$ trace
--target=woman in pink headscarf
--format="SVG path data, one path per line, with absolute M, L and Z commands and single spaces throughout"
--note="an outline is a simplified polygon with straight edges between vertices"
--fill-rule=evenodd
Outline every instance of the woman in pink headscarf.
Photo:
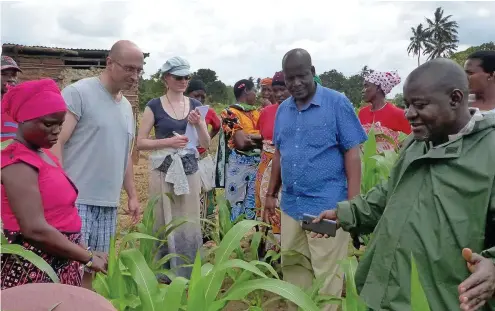
M 379 151 L 396 148 L 398 144 L 399 131 L 409 135 L 412 129 L 405 117 L 404 111 L 393 104 L 386 101 L 386 95 L 390 93 L 393 88 L 401 82 L 401 79 L 397 72 L 384 72 L 374 71 L 364 77 L 364 85 L 362 93 L 364 101 L 370 104 L 362 108 L 359 112 L 359 118 L 361 123 L 368 133 L 372 126 L 379 135 L 377 139 Z M 395 141 L 395 145 L 383 138 L 383 135 L 390 137 Z
M 1 151 L 1 196 L 2 204 L 1 217 L 5 236 L 9 243 L 20 245 L 42 257 L 53 268 L 62 284 L 80 286 L 84 265 L 94 271 L 105 271 L 106 259 L 99 257 L 80 245 L 81 220 L 75 206 L 78 190 L 65 174 L 56 157 L 48 150 L 56 143 L 66 112 L 66 105 L 55 82 L 49 79 L 25 82 L 11 89 L 2 99 L 2 112 L 11 116 L 18 125 L 18 131 L 14 140 Z M 28 283 L 47 283 L 52 282 L 48 276 L 28 261 L 9 254 L 1 254 L 1 290 Z

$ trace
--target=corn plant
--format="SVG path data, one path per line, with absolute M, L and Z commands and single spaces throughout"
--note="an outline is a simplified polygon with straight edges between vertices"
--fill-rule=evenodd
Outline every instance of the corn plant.
M 346 297 L 341 299 L 342 311 L 365 311 L 369 310 L 366 305 L 358 295 L 354 279 L 358 264 L 357 259 L 353 256 L 341 261 L 340 264 L 344 271 L 346 278 Z M 430 311 L 429 305 L 423 288 L 421 284 L 414 256 L 411 253 L 411 294 L 410 298 L 412 311 Z
M 187 219 L 183 217 L 175 219 L 169 223 L 161 227 L 156 231 L 154 227 L 155 223 L 155 217 L 154 208 L 159 198 L 158 196 L 149 200 L 143 212 L 143 218 L 135 227 L 135 232 L 126 235 L 121 241 L 121 248 L 128 243 L 131 248 L 137 247 L 135 242 L 139 240 L 139 250 L 144 257 L 146 262 L 155 274 L 161 274 L 166 275 L 169 279 L 173 279 L 175 275 L 173 271 L 162 268 L 173 258 L 181 258 L 184 262 L 189 263 L 189 259 L 178 254 L 169 254 L 159 259 L 157 257 L 158 250 L 164 245 L 166 244 L 168 236 L 176 229 L 188 221 Z M 172 198 L 169 194 L 169 198 L 172 199 Z
M 204 310 L 213 311 L 222 310 L 229 300 L 244 300 L 251 292 L 259 290 L 270 291 L 297 304 L 305 310 L 320 310 L 309 296 L 296 286 L 278 279 L 278 275 L 268 263 L 256 260 L 247 262 L 239 259 L 230 259 L 231 255 L 238 246 L 241 240 L 254 227 L 263 223 L 252 220 L 243 220 L 232 227 L 225 235 L 215 252 L 212 263 L 207 263 L 201 266 L 199 254 L 196 258 L 190 282 L 178 276 L 171 284 L 169 290 L 174 289 L 173 294 L 167 295 L 170 299 L 167 303 L 167 310 L 173 311 L 184 310 Z M 233 284 L 223 292 L 222 287 L 226 278 L 233 278 Z M 260 268 L 265 268 L 272 277 L 268 277 Z M 230 274 L 226 271 L 237 271 Z

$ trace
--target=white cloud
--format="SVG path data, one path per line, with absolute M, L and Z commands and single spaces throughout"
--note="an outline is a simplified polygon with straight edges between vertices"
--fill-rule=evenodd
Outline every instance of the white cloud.
M 109 1 L 43 1 L 1 2 L 1 41 L 29 45 L 108 49 L 117 39 L 129 39 L 134 41 L 146 52 L 150 53 L 145 69 L 150 74 L 155 72 L 168 57 L 179 55 L 187 58 L 194 69 L 209 68 L 216 71 L 220 79 L 229 84 L 247 76 L 260 77 L 272 76 L 275 71 L 280 70 L 282 55 L 291 48 L 302 47 L 311 52 L 318 74 L 335 68 L 347 75 L 357 72 L 365 65 L 378 70 L 398 70 L 404 79 L 417 63 L 417 58 L 407 55 L 406 49 L 409 43 L 410 28 L 424 21 L 424 16 L 432 16 L 435 8 L 441 6 L 459 22 L 461 29 L 470 30 L 465 33 L 460 32 L 461 48 L 485 42 L 489 38 L 495 38 L 495 22 L 492 17 L 495 13 L 495 2 L 380 2 L 349 0 L 334 2 L 325 1 L 265 0 L 253 0 L 246 2 L 235 2 L 228 0 L 214 0 L 150 1 L 142 0 L 125 2 Z M 392 94 L 402 91 L 400 86 L 394 89 Z

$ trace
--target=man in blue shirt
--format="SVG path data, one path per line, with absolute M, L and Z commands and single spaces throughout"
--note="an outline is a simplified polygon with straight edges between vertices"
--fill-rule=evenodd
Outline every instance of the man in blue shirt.
M 342 273 L 337 261 L 346 258 L 350 236 L 339 228 L 335 238 L 325 239 L 312 238 L 301 228 L 300 221 L 304 213 L 317 216 L 324 210 L 335 207 L 337 202 L 349 199 L 359 194 L 361 177 L 360 146 L 367 138 L 350 102 L 343 94 L 316 84 L 313 79 L 315 72 L 309 53 L 302 49 L 295 49 L 288 52 L 284 57 L 282 63 L 286 84 L 292 96 L 281 104 L 277 112 L 273 139 L 276 149 L 272 164 L 272 171 L 265 204 L 265 220 L 277 223 L 275 208 L 280 187 L 282 191 L 280 206 L 282 210 L 281 221 L 281 242 L 283 251 L 292 250 L 305 256 L 282 255 L 284 280 L 305 288 L 311 286 L 313 278 L 326 278 L 321 293 L 340 296 L 342 289 Z M 336 305 L 329 305 L 324 310 L 337 310 Z M 291 305 L 289 310 L 297 310 L 295 305 Z

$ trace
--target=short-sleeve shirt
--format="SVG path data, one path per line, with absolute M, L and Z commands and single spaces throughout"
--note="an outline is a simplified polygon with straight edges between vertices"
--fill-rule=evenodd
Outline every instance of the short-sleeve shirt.
M 216 132 L 219 131 L 220 127 L 221 127 L 221 123 L 220 119 L 213 108 L 209 108 L 205 119 L 206 124 L 211 127 L 212 130 Z M 206 151 L 206 149 L 201 147 L 198 147 L 198 151 L 201 155 L 202 154 Z
M 51 225 L 60 231 L 70 233 L 79 232 L 81 229 L 81 221 L 75 204 L 77 197 L 77 189 L 65 174 L 56 157 L 48 150 L 42 150 L 57 166 L 54 166 L 48 163 L 35 151 L 29 149 L 19 142 L 15 141 L 1 151 L 1 165 L 2 169 L 10 165 L 17 163 L 24 163 L 32 167 L 38 171 L 38 185 L 41 196 L 45 219 Z M 20 228 L 16 218 L 12 211 L 3 184 L 1 188 L 2 205 L 1 214 L 2 218 L 3 228 L 12 231 L 19 231 Z
M 380 125 L 394 131 L 401 132 L 407 134 L 411 134 L 411 127 L 405 116 L 404 111 L 391 103 L 386 103 L 384 107 L 376 111 L 371 111 L 371 105 L 362 108 L 359 112 L 359 119 L 362 125 L 376 123 L 380 122 Z
M 78 121 L 71 136 L 64 146 L 63 153 L 63 166 L 69 176 L 73 180 L 79 191 L 78 203 L 88 205 L 114 207 L 119 205 L 121 191 L 134 136 L 134 119 L 131 104 L 123 95 L 120 101 L 116 101 L 103 85 L 97 77 L 83 79 L 62 89 L 62 94 L 67 105 L 69 111 L 73 113 Z
M 346 151 L 357 146 L 366 141 L 367 137 L 349 100 L 342 94 L 333 90 L 317 85 L 316 92 L 311 101 L 299 110 L 292 96 L 280 105 L 276 116 L 273 142 L 280 153 L 281 159 L 282 190 L 281 207 L 284 212 L 295 219 L 300 220 L 304 213 L 319 215 L 323 210 L 334 209 L 339 201 L 347 200 L 347 181 L 344 163 L 344 155 Z
M 274 104 L 266 107 L 261 111 L 257 126 L 264 141 L 265 140 L 269 140 L 269 141 L 273 140 L 273 135 L 275 119 L 279 104 Z
M 16 134 L 18 126 L 16 122 L 7 114 L 2 112 L 1 117 L 1 142 L 14 139 L 16 136 Z

